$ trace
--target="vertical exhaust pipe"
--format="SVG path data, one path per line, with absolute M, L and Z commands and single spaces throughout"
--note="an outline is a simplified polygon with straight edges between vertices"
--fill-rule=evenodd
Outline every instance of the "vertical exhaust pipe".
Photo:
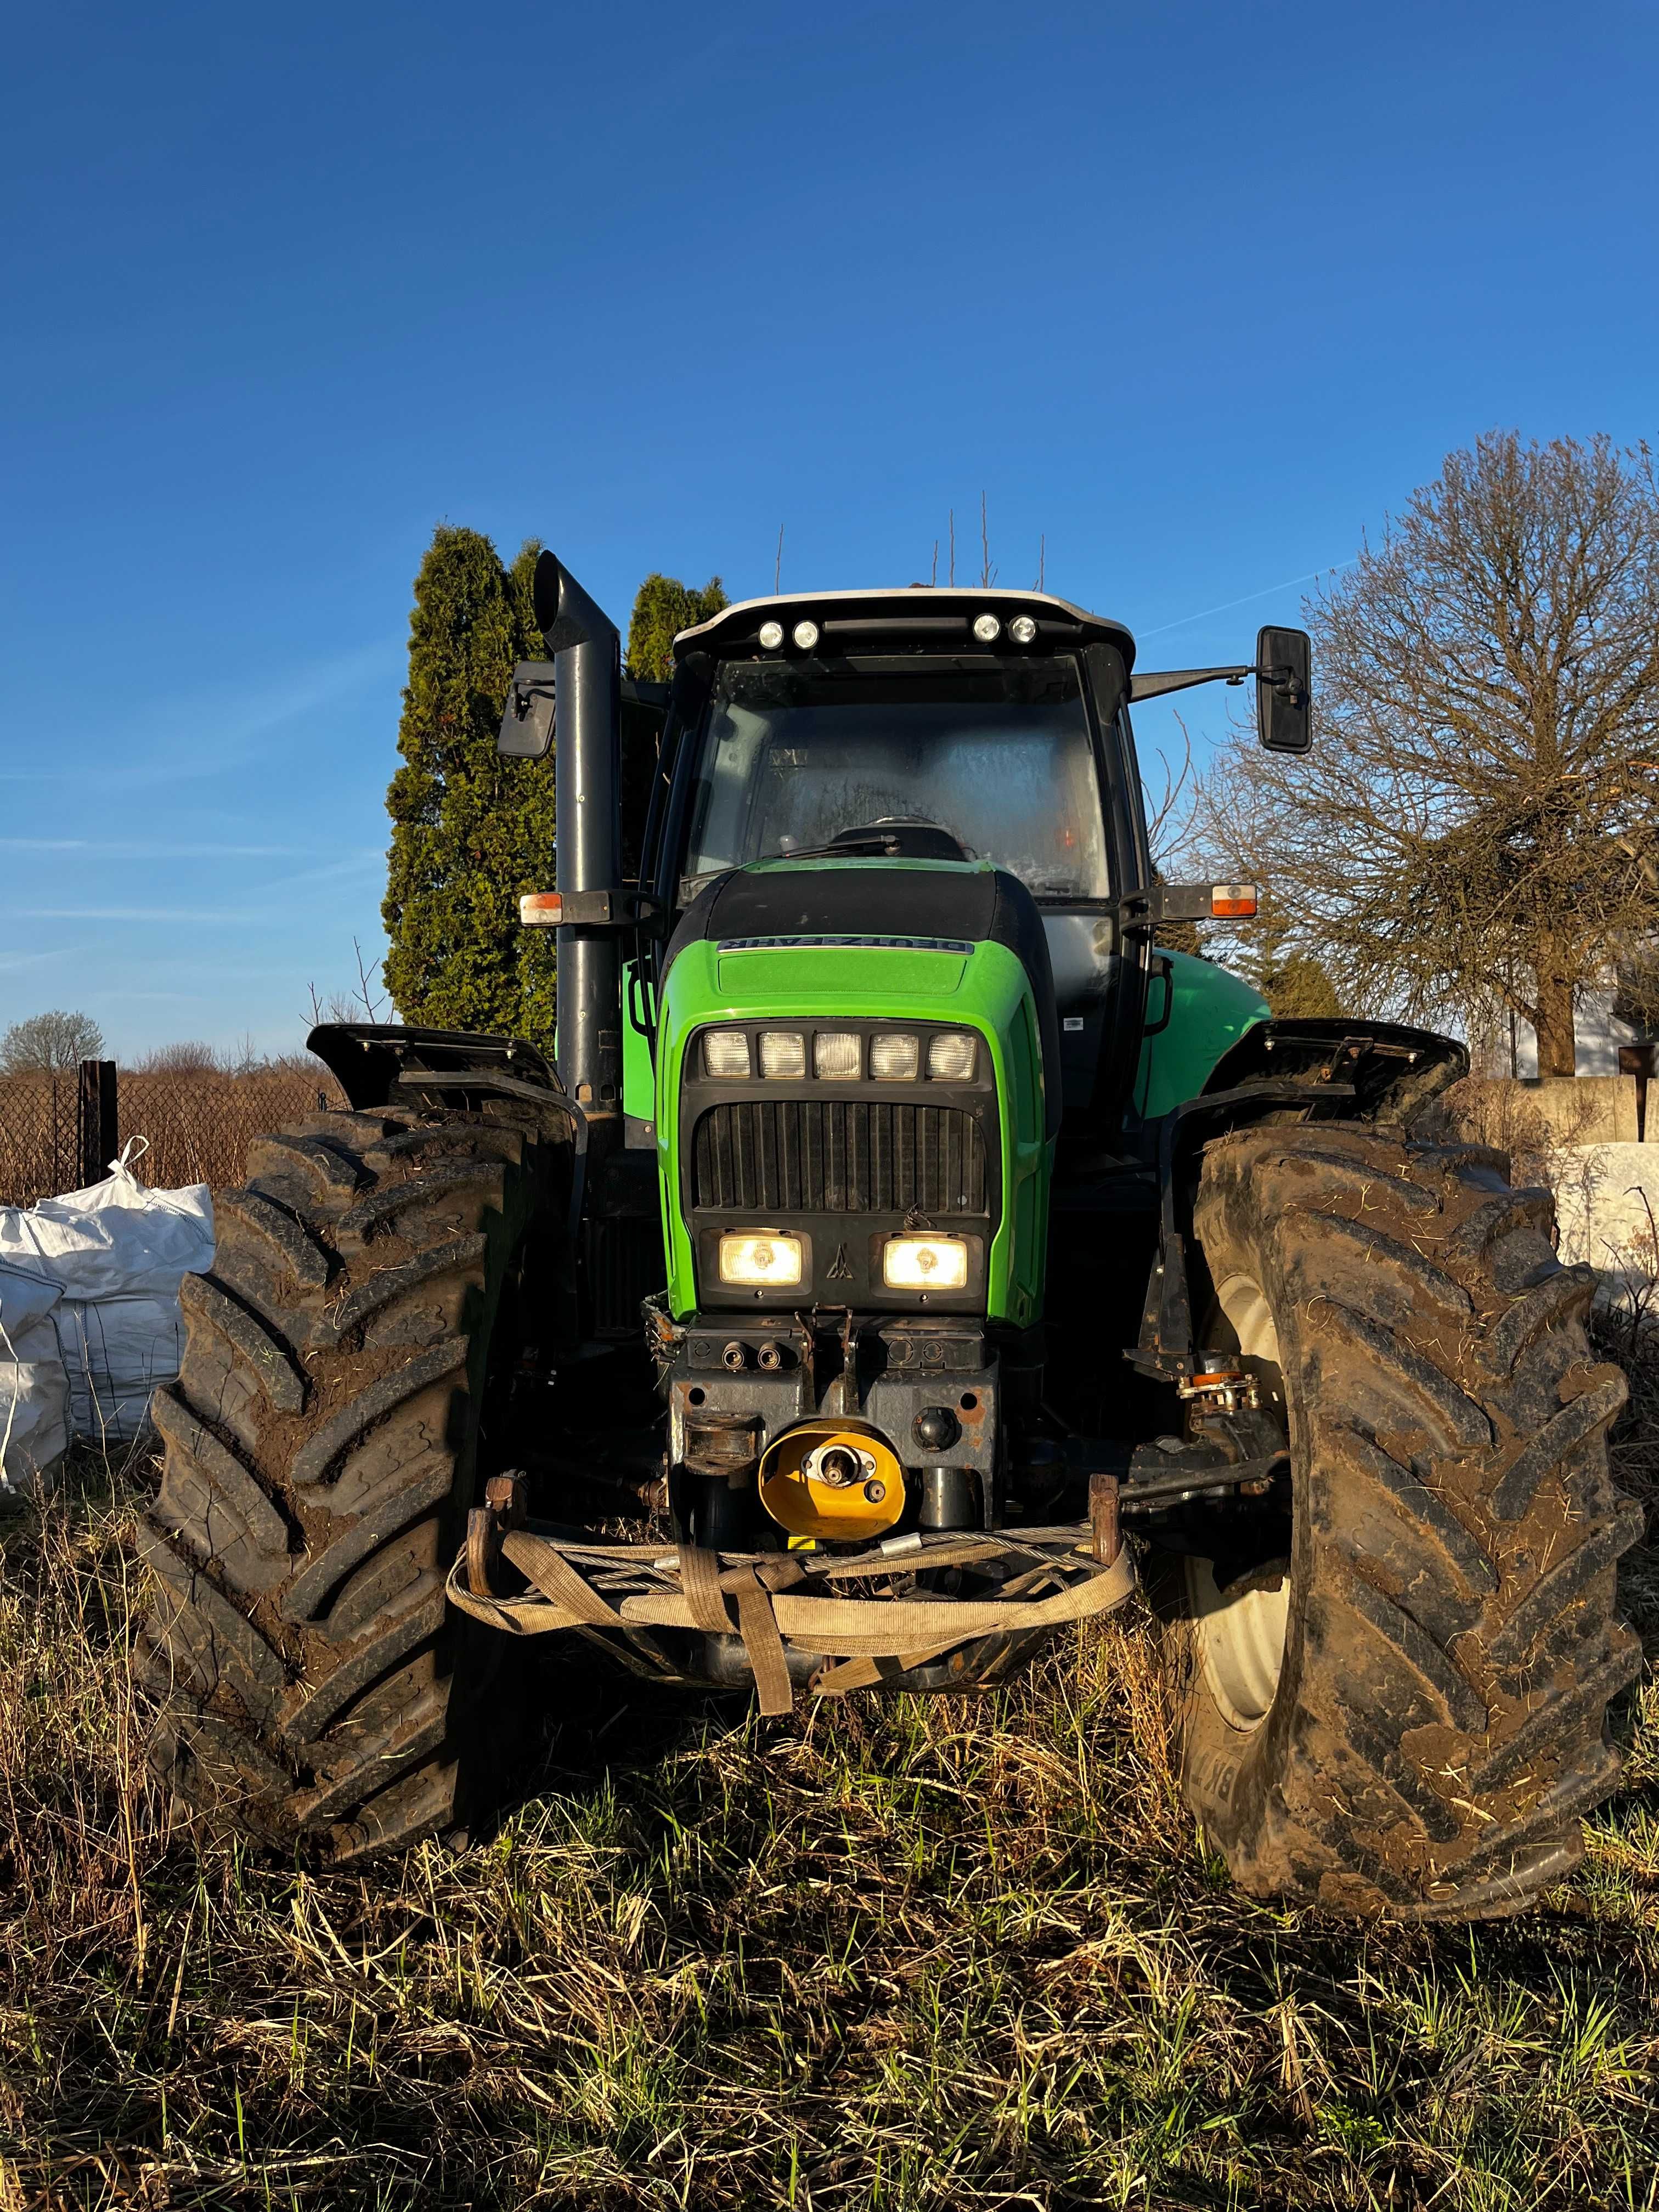
M 533 612 L 555 665 L 556 693 L 556 887 L 561 893 L 619 889 L 621 883 L 620 763 L 620 638 L 614 625 L 552 553 L 541 552 L 532 582 Z M 592 1117 L 621 1115 L 620 951 L 614 932 L 562 926 L 556 932 L 558 962 L 555 1053 L 562 1085 Z

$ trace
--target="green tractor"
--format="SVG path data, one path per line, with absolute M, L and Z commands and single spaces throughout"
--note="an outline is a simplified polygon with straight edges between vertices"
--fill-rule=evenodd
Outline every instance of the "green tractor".
M 1588 1348 L 1591 1272 L 1557 1263 L 1547 1194 L 1510 1187 L 1504 1155 L 1433 1138 L 1423 1110 L 1467 1066 L 1458 1043 L 1388 1023 L 1283 1020 L 1221 968 L 1159 945 L 1164 924 L 1253 911 L 1250 886 L 1162 884 L 1150 857 L 1129 712 L 1133 700 L 1206 681 L 1254 679 L 1262 743 L 1296 754 L 1311 740 L 1308 640 L 1268 629 L 1249 666 L 1144 674 L 1129 631 L 1048 594 L 918 588 L 783 596 L 730 607 L 677 640 L 672 686 L 624 681 L 616 629 L 556 558 L 541 556 L 535 600 L 550 658 L 514 672 L 501 750 L 556 758 L 557 888 L 522 900 L 523 926 L 558 931 L 557 1064 L 523 1041 L 381 1025 L 324 1025 L 310 1039 L 350 1101 L 253 1145 L 246 1188 L 221 1194 L 214 1273 L 186 1282 L 187 1356 L 155 1409 L 167 1458 L 146 1544 L 161 1590 L 143 1656 L 161 1705 L 154 1757 L 176 1796 L 206 1820 L 346 1863 L 475 1820 L 526 1729 L 526 1636 L 561 1632 L 576 1654 L 666 1684 L 752 1691 L 766 1711 L 866 1689 L 967 1692 L 1003 1680 L 1066 1626 L 1123 1604 L 1140 1577 L 1165 1626 L 1188 1803 L 1245 1889 L 1359 1913 L 1474 1917 L 1515 1911 L 1574 1865 L 1580 1815 L 1617 1782 L 1604 1710 L 1640 1664 L 1614 1610 L 1614 1566 L 1641 1518 L 1610 1482 L 1605 1439 L 1626 1385 Z

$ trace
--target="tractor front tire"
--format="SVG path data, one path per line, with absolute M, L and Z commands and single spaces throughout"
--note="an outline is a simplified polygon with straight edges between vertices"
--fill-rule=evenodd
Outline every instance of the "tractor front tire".
M 531 1133 L 496 1121 L 391 1112 L 319 1114 L 250 1146 L 247 1187 L 216 1194 L 214 1268 L 182 1286 L 188 1339 L 179 1383 L 157 1393 L 154 1417 L 165 1444 L 165 1470 L 143 1540 L 160 1595 L 141 1637 L 143 1672 L 160 1703 L 151 1764 L 189 1816 L 289 1849 L 306 1844 L 340 1864 L 464 1825 L 493 1758 L 488 1721 L 502 1703 L 488 1687 L 500 1640 L 450 1614 L 443 1586 L 471 1504 L 497 1332 L 510 1330 L 514 1283 L 546 1162 Z
M 1641 1648 L 1614 1613 L 1615 1561 L 1642 1534 L 1641 1510 L 1610 1481 L 1605 1433 L 1627 1395 L 1620 1370 L 1593 1363 L 1583 1325 L 1595 1276 L 1557 1261 L 1547 1193 L 1510 1188 L 1502 1153 L 1398 1140 L 1354 1125 L 1258 1128 L 1214 1142 L 1203 1160 L 1194 1229 L 1217 1295 L 1218 1326 L 1287 1414 L 1292 1463 L 1289 1556 L 1219 1581 L 1208 1562 L 1187 1560 L 1181 1682 L 1183 1790 L 1200 1822 L 1244 1889 L 1351 1912 L 1416 1918 L 1489 1917 L 1517 1911 L 1570 1872 L 1581 1853 L 1580 1815 L 1616 1787 L 1620 1761 L 1605 1740 L 1605 1705 L 1640 1672 Z

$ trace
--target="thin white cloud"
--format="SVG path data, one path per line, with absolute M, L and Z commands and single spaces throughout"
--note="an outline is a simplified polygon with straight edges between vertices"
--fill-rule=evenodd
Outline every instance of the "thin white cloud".
M 1135 635 L 1138 642 L 1181 628 L 1326 575 L 1335 574 L 1355 562 L 1351 559 L 1333 564 L 1329 568 L 1306 573 L 1217 605 L 1150 629 L 1137 629 Z
M 112 734 L 101 729 L 93 742 L 82 728 L 40 732 L 40 750 L 73 763 L 58 769 L 0 769 L 0 782 L 46 786 L 70 781 L 83 787 L 93 778 L 103 793 L 216 775 L 247 763 L 274 733 L 395 670 L 403 651 L 401 641 L 382 641 L 323 659 L 258 690 L 226 679 L 179 700 L 154 702 L 129 714 L 119 732 L 120 753 L 107 757 Z M 147 726 L 155 736 L 144 744 Z
M 85 949 L 78 946 L 62 946 L 33 952 L 0 955 L 0 970 L 9 971 L 21 970 L 54 960 L 72 957 Z
M 378 872 L 386 867 L 387 854 L 383 848 L 363 848 L 340 860 L 283 877 L 252 888 L 248 894 L 253 898 L 303 885 L 343 878 L 372 868 Z
M 162 859 L 287 858 L 300 856 L 315 848 L 296 845 L 245 845 L 206 843 L 173 844 L 140 840 L 112 841 L 37 837 L 0 837 L 0 849 L 21 852 L 74 853 L 102 858 Z
M 274 918 L 267 912 L 245 908 L 205 910 L 132 907 L 58 908 L 21 908 L 10 910 L 8 920 L 150 922 L 198 924 L 222 926 L 242 921 L 265 925 Z
M 62 908 L 21 908 L 10 909 L 4 918 L 15 921 L 72 921 L 101 922 L 146 922 L 218 927 L 234 926 L 267 927 L 287 919 L 276 903 L 280 896 L 298 888 L 347 879 L 385 866 L 385 853 L 376 848 L 364 848 L 339 860 L 247 887 L 243 902 L 234 907 L 201 909 L 136 905 Z

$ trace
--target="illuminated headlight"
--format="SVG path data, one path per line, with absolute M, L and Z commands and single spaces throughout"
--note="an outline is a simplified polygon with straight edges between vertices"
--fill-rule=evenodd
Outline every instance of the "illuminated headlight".
M 976 617 L 973 623 L 973 635 L 983 644 L 994 644 L 1000 634 L 1000 622 L 994 614 L 987 612 Z
M 800 1033 L 782 1031 L 762 1031 L 759 1041 L 759 1059 L 763 1077 L 772 1079 L 801 1079 L 805 1073 L 805 1041 Z
M 783 625 L 775 620 L 769 620 L 761 625 L 758 633 L 758 641 L 763 649 L 772 651 L 781 647 L 784 639 Z
M 751 1065 L 748 1036 L 741 1030 L 717 1030 L 706 1033 L 703 1044 L 705 1070 L 711 1079 L 747 1079 L 750 1075 Z
M 810 620 L 802 620 L 796 624 L 793 632 L 793 643 L 802 651 L 811 651 L 818 643 L 820 633 L 818 624 Z
M 968 1278 L 968 1243 L 956 1237 L 902 1236 L 888 1239 L 883 1249 L 884 1279 L 888 1287 L 911 1290 L 960 1290 L 966 1287 Z
M 915 1080 L 919 1072 L 919 1042 L 915 1035 L 885 1034 L 872 1037 L 869 1059 L 870 1078 L 877 1081 Z
M 957 1032 L 936 1035 L 929 1041 L 927 1071 L 931 1080 L 964 1082 L 972 1079 L 975 1063 L 975 1039 L 971 1034 Z
M 813 1049 L 814 1074 L 820 1079 L 833 1080 L 857 1079 L 860 1071 L 860 1040 L 857 1035 L 847 1033 L 819 1033 L 815 1036 Z
M 760 1287 L 775 1285 L 784 1288 L 799 1285 L 803 1276 L 803 1247 L 800 1238 L 786 1235 L 752 1232 L 725 1234 L 719 1240 L 718 1270 L 722 1283 Z
M 1020 615 L 1014 617 L 1009 623 L 1009 635 L 1013 641 L 1023 646 L 1030 645 L 1036 636 L 1036 623 L 1030 615 Z

